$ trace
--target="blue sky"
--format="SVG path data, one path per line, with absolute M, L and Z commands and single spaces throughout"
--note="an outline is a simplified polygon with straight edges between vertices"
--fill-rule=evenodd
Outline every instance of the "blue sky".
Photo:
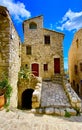
M 63 41 L 64 53 L 64 67 L 65 69 L 68 68 L 68 52 L 74 36 L 74 33 L 81 28 L 82 28 L 82 0 L 0 0 L 0 5 L 6 6 L 10 12 L 11 16 L 16 28 L 18 33 L 22 40 L 23 41 L 22 24 L 22 22 L 26 19 L 40 15 L 43 15 L 44 17 L 44 27 L 50 29 L 57 31 L 62 32 L 65 34 L 64 43 Z

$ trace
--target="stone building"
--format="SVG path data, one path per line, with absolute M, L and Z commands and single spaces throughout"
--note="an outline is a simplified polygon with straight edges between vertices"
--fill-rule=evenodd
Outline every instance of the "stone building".
M 69 73 L 70 81 L 74 90 L 76 91 L 78 95 L 82 97 L 82 27 L 80 30 L 76 32 L 71 46 L 69 52 Z
M 13 89 L 12 95 L 10 101 L 10 106 L 29 109 L 38 107 L 40 112 L 40 114 L 42 110 L 44 113 L 44 108 L 45 106 L 45 113 L 56 113 L 59 115 L 65 114 L 65 111 L 68 107 L 70 111 L 72 110 L 68 98 L 65 93 L 63 86 L 64 67 L 63 64 L 63 51 L 62 44 L 64 36 L 62 33 L 47 29 L 43 28 L 43 17 L 41 16 L 29 19 L 23 22 L 24 38 L 24 42 L 21 46 L 20 43 L 20 39 L 13 24 L 12 20 L 7 9 L 7 8 L 0 6 L 0 81 L 4 72 L 5 73 L 6 73 L 10 83 Z M 31 69 L 33 74 L 29 81 L 23 78 L 18 80 L 18 73 L 20 70 L 20 66 L 25 66 L 25 69 L 30 68 Z M 69 91 L 69 87 L 67 86 L 66 90 L 70 99 L 73 108 L 76 107 L 80 109 L 81 105 L 81 101 L 79 100 L 77 96 L 77 95 L 73 93 L 75 92 Z M 46 80 L 51 81 L 51 82 L 42 82 L 42 78 Z M 59 108 L 65 107 L 66 108 L 60 111 Z M 57 84 L 52 83 L 51 79 L 55 82 L 59 83 Z M 79 40 L 77 40 L 77 43 L 79 43 Z M 79 46 L 79 44 L 76 45 Z
M 6 7 L 4 7 L 0 6 L 0 80 L 3 73 L 6 73 L 8 77 L 10 83 L 13 88 L 12 96 L 11 98 L 10 105 L 16 107 L 17 107 L 17 85 L 18 77 L 18 73 L 20 69 L 21 61 L 20 48 L 21 50 L 20 39 L 17 32 L 16 31 L 15 27 L 14 27 L 13 23 L 9 14 L 9 12 Z
M 43 16 L 38 16 L 24 21 L 23 23 L 24 37 L 24 44 L 22 46 L 21 62 L 22 66 L 26 66 L 29 67 L 35 76 L 39 76 L 46 80 L 47 79 L 55 78 L 57 76 L 62 77 L 64 73 L 63 58 L 63 50 L 62 43 L 64 38 L 64 34 L 51 30 L 44 28 L 43 27 Z

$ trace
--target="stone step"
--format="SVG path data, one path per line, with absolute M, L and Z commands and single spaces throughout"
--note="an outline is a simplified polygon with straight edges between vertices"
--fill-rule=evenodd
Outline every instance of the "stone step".
M 51 107 L 47 107 L 45 108 L 39 108 L 34 111 L 36 113 L 42 114 L 46 114 L 51 115 L 52 114 L 58 116 L 67 116 L 65 117 L 72 116 L 76 116 L 77 113 L 76 110 L 75 110 L 72 108 L 55 108 Z
M 60 108 L 64 108 L 68 107 L 71 108 L 71 103 L 70 105 L 69 101 L 68 97 L 67 97 L 65 92 L 63 86 L 58 84 L 54 84 L 53 82 L 43 82 L 42 85 L 41 100 L 41 108 L 48 107 Z
M 63 82 L 62 76 L 60 75 L 56 75 L 52 76 L 52 82 L 55 83 L 62 84 Z
M 55 84 L 62 84 L 64 82 L 57 80 L 53 80 L 52 82 Z

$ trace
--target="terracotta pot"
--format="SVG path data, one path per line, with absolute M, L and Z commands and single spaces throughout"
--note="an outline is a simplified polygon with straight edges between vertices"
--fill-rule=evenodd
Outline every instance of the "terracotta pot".
M 5 103 L 5 99 L 4 95 L 1 95 L 0 98 L 0 108 L 2 108 L 3 107 Z

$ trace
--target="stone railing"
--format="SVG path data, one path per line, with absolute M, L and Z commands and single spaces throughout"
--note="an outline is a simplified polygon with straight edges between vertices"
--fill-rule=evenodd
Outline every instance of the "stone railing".
M 42 84 L 42 80 L 39 76 L 37 80 L 38 80 L 38 82 L 35 87 L 35 89 L 32 96 L 32 108 L 38 108 L 40 106 L 41 94 Z
M 81 109 L 81 100 L 72 88 L 70 83 L 67 83 L 64 87 L 66 92 L 68 96 L 72 107 L 75 109 L 80 111 Z

